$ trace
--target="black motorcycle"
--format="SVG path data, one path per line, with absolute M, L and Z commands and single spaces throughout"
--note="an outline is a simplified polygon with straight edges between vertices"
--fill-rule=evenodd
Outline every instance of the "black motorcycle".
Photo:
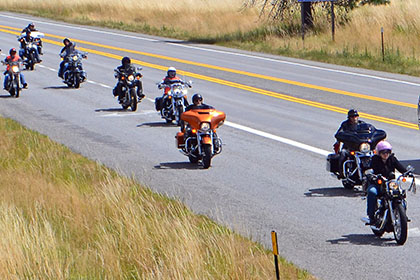
M 136 111 L 138 102 L 140 102 L 139 97 L 143 95 L 143 90 L 142 83 L 141 79 L 142 75 L 140 72 L 130 73 L 132 72 L 126 72 L 115 69 L 115 76 L 118 80 L 119 85 L 122 92 L 120 96 L 120 104 L 125 111 L 130 106 L 132 111 Z M 138 66 L 137 71 L 143 70 L 142 68 Z
M 10 62 L 9 65 L 9 69 L 6 75 L 10 76 L 9 77 L 8 82 L 5 89 L 9 92 L 12 97 L 14 97 L 18 98 L 21 90 L 22 89 L 20 83 L 20 74 L 21 70 L 20 67 L 20 63 L 16 61 L 17 62 Z M 2 62 L 3 64 L 7 64 L 8 63 Z
M 375 224 L 370 226 L 372 231 L 376 236 L 381 237 L 386 232 L 393 232 L 397 244 L 402 245 L 406 242 L 408 233 L 408 228 L 407 224 L 409 221 L 406 214 L 407 207 L 406 196 L 407 191 L 403 189 L 401 183 L 406 181 L 405 177 L 412 177 L 412 183 L 408 190 L 411 191 L 416 192 L 415 176 L 411 173 L 415 169 L 408 165 L 408 171 L 400 176 L 396 179 L 388 180 L 380 175 L 373 175 L 371 180 L 379 186 L 380 191 L 378 197 L 375 213 Z
M 82 59 L 88 58 L 87 57 L 87 53 L 83 53 L 78 51 L 72 53 L 65 58 L 66 59 L 65 70 L 63 75 L 64 79 L 63 82 L 69 87 L 79 88 L 81 83 L 85 81 L 87 77 L 87 75 L 82 66 Z
M 352 189 L 357 185 L 362 185 L 363 191 L 366 191 L 367 185 L 367 180 L 365 172 L 369 168 L 371 159 L 374 154 L 374 150 L 378 142 L 386 138 L 386 132 L 382 130 L 378 130 L 372 125 L 366 123 L 358 124 L 356 131 L 342 131 L 336 134 L 335 137 L 338 141 L 343 143 L 346 148 L 337 154 L 330 154 L 327 158 L 327 171 L 331 172 L 337 179 L 341 179 L 344 188 L 348 189 Z
M 25 47 L 24 52 L 24 56 L 23 65 L 24 65 L 26 70 L 34 70 L 35 64 L 38 63 L 35 58 L 35 52 L 37 47 L 36 43 L 30 42 Z

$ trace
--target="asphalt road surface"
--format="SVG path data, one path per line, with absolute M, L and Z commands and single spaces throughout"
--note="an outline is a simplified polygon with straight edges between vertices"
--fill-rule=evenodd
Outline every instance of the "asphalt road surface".
M 417 165 L 420 171 L 420 133 L 417 128 L 416 107 L 420 90 L 420 78 L 397 75 L 235 50 L 125 32 L 73 25 L 8 13 L 0 13 L 0 47 L 5 55 L 11 47 L 19 47 L 15 35 L 32 20 L 45 35 L 43 62 L 32 72 L 24 71 L 29 87 L 18 99 L 10 98 L 5 90 L 0 94 L 0 114 L 18 121 L 29 128 L 36 130 L 88 157 L 136 178 L 154 190 L 180 199 L 197 213 L 204 214 L 264 244 L 267 248 L 271 247 L 270 231 L 277 230 L 280 253 L 290 261 L 322 279 L 418 279 L 420 268 L 417 262 L 420 250 L 420 205 L 419 195 L 408 194 L 409 236 L 405 246 L 397 246 L 391 233 L 378 240 L 360 220 L 365 214 L 366 201 L 362 200 L 359 192 L 346 190 L 325 170 L 326 156 L 332 150 L 333 136 L 349 108 L 358 108 L 362 119 L 386 131 L 398 158 L 405 164 Z M 217 132 L 224 142 L 223 152 L 213 159 L 211 168 L 207 170 L 192 164 L 176 149 L 174 136 L 180 129 L 174 125 L 167 125 L 154 109 L 154 98 L 161 95 L 155 84 L 165 76 L 165 69 L 173 65 L 184 80 L 193 80 L 194 84 L 189 96 L 198 91 L 204 96 L 204 102 L 227 113 L 227 121 Z M 137 112 L 123 111 L 111 91 L 116 82 L 112 72 L 124 55 L 130 56 L 138 66 L 143 66 L 143 83 L 147 98 L 140 104 Z M 68 89 L 56 75 L 60 60 L 58 55 L 64 36 L 73 39 L 79 48 L 90 53 L 83 66 L 88 74 L 88 82 L 82 84 L 80 89 Z

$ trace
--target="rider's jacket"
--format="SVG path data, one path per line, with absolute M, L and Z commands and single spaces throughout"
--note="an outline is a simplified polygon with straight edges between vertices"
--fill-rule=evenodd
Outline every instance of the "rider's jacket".
M 348 132 L 354 131 L 354 133 L 357 129 L 357 126 L 361 124 L 364 124 L 365 122 L 360 120 L 359 119 L 357 123 L 353 123 L 349 121 L 351 120 L 346 119 L 348 120 L 343 121 L 340 126 L 336 133 L 336 134 L 343 131 Z
M 178 76 L 175 76 L 171 78 L 172 77 L 166 76 L 165 76 L 162 81 L 161 84 L 169 85 L 164 89 L 164 94 L 167 94 L 169 92 L 170 88 L 169 86 L 173 83 L 177 82 L 182 81 Z
M 21 49 L 25 49 L 26 45 L 31 42 L 34 42 L 35 40 L 31 35 L 28 39 L 27 36 L 25 36 L 20 39 Z
M 117 69 L 120 73 L 121 72 L 129 74 L 136 74 L 136 69 L 133 65 L 129 64 L 127 65 L 121 65 L 117 67 Z
M 7 65 L 7 66 L 6 70 L 9 71 L 10 67 L 10 63 L 13 62 L 20 62 L 22 61 L 20 57 L 16 53 L 16 55 L 12 57 L 11 55 L 10 57 L 10 55 L 6 57 L 5 62 Z
M 400 173 L 404 173 L 407 171 L 405 167 L 400 163 L 393 153 L 392 154 L 391 153 L 385 163 L 379 155 L 374 155 L 372 158 L 371 163 L 371 167 L 373 170 L 374 174 L 380 175 L 378 174 L 380 174 L 388 179 L 395 179 L 395 175 L 394 173 L 396 168 Z
M 61 49 L 60 54 L 61 57 L 65 58 L 67 57 L 75 51 L 76 44 L 72 42 L 69 42 L 71 43 L 67 46 L 65 46 Z

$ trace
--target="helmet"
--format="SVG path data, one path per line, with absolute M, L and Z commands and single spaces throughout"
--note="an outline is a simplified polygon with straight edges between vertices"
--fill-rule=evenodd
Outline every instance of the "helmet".
M 66 41 L 70 43 L 71 43 L 70 39 L 69 38 L 65 38 L 63 41 L 63 45 L 64 43 L 65 45 Z
M 17 52 L 15 48 L 11 48 L 9 52 L 10 55 L 15 55 Z
M 169 67 L 167 71 L 167 75 L 172 78 L 173 77 L 177 76 L 176 75 L 176 69 L 173 67 Z
M 348 118 L 350 117 L 359 116 L 358 111 L 354 109 L 350 109 L 347 114 Z
M 128 57 L 123 57 L 121 61 L 122 65 L 132 64 L 131 63 L 131 59 Z
M 28 27 L 32 29 L 33 28 L 35 27 L 34 23 L 32 22 L 28 24 Z
M 376 149 L 379 154 L 382 151 L 387 150 L 392 151 L 392 147 L 390 143 L 384 140 L 382 141 L 381 141 L 377 144 Z
M 192 102 L 194 103 L 199 100 L 202 101 L 203 99 L 203 97 L 201 96 L 202 95 L 197 93 L 193 95 L 192 98 Z

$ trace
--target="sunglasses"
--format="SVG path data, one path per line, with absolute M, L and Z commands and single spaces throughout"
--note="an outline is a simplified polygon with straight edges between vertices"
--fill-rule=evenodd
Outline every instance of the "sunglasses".
M 390 154 L 391 152 L 391 150 L 384 150 L 379 152 L 381 153 L 379 154 Z

